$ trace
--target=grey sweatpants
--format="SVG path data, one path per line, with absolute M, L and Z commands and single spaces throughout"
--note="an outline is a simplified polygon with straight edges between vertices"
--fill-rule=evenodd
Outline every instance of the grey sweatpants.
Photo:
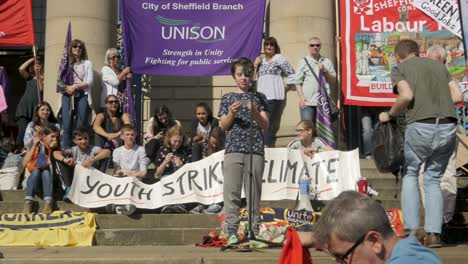
M 253 154 L 252 170 L 253 178 L 253 197 L 249 197 L 249 186 L 250 182 L 249 178 L 250 154 L 238 153 L 229 153 L 224 155 L 224 166 L 223 170 L 224 180 L 223 189 L 225 221 L 223 225 L 224 230 L 230 235 L 237 233 L 238 225 L 240 221 L 239 213 L 239 209 L 241 205 L 241 196 L 242 184 L 244 183 L 245 188 L 244 190 L 248 201 L 252 200 L 253 207 L 252 230 L 257 233 L 258 229 L 258 224 L 260 220 L 260 203 L 262 182 L 262 178 L 264 167 L 264 156 Z

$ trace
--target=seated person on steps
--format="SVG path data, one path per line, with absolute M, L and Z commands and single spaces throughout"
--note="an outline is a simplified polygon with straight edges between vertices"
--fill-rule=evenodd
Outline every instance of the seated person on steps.
M 83 128 L 78 128 L 73 131 L 73 141 L 76 146 L 62 151 L 60 150 L 53 151 L 53 156 L 57 163 L 61 179 L 65 187 L 64 195 L 63 199 L 66 200 L 68 197 L 73 179 L 74 168 L 77 163 L 81 163 L 82 167 L 88 168 L 93 167 L 97 169 L 103 168 L 100 163 L 106 160 L 110 156 L 111 152 L 109 149 L 101 149 L 100 147 L 94 146 L 89 144 L 89 134 L 87 129 Z M 105 173 L 105 170 L 101 172 Z
M 37 129 L 35 134 L 28 147 L 23 163 L 26 168 L 31 174 L 27 179 L 26 192 L 24 203 L 23 213 L 32 213 L 32 204 L 34 197 L 34 195 L 41 191 L 40 188 L 42 186 L 43 197 L 45 202 L 44 204 L 43 213 L 50 214 L 53 210 L 53 179 L 51 171 L 51 156 L 53 150 L 59 148 L 59 141 L 60 131 L 54 126 L 48 126 L 48 127 Z
M 143 147 L 136 144 L 136 129 L 132 125 L 124 124 L 121 129 L 121 138 L 124 143 L 124 145 L 115 149 L 113 153 L 114 176 L 119 177 L 135 177 L 141 181 L 146 177 L 149 160 L 146 155 L 145 150 Z M 135 206 L 130 204 L 131 205 L 117 205 L 115 209 L 117 213 L 131 214 L 136 210 Z

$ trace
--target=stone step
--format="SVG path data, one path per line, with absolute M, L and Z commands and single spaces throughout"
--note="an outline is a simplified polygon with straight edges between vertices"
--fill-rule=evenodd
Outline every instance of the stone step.
M 4 201 L 0 202 L 0 212 L 3 213 L 20 213 L 22 212 L 24 203 L 23 200 L 22 200 L 14 202 L 15 201 Z M 90 210 L 85 208 L 79 207 L 79 206 L 72 203 L 68 203 L 61 201 L 59 201 L 54 203 L 54 210 L 71 211 L 81 212 L 90 211 Z M 33 212 L 42 212 L 43 207 L 45 203 L 41 200 L 42 201 L 34 201 L 33 204 Z
M 466 243 L 468 238 L 468 227 L 443 227 L 442 230 L 442 238 L 445 243 L 453 244 L 462 243 Z
M 202 242 L 204 236 L 208 235 L 210 232 L 215 230 L 215 228 L 196 228 L 192 227 L 188 228 L 182 228 L 179 227 L 175 228 L 129 228 L 107 229 L 97 229 L 94 240 L 96 245 L 101 246 L 146 246 L 150 245 L 154 246 L 159 245 L 168 245 L 172 246 L 191 245 Z
M 95 264 L 102 263 L 106 264 L 110 263 L 115 264 L 133 263 L 140 264 L 144 263 L 167 264 L 230 264 L 247 263 L 264 264 L 277 263 L 280 255 L 281 249 L 277 248 L 273 249 L 262 249 L 250 253 L 230 251 L 221 252 L 219 248 L 203 248 L 191 246 L 129 246 L 125 247 L 117 246 L 99 246 L 95 247 L 62 247 L 46 248 L 24 247 L 6 247 L 0 248 L 4 258 L 0 263 L 15 264 L 25 263 L 32 264 Z M 468 257 L 468 245 L 456 245 L 433 250 L 442 258 L 444 264 L 465 264 Z M 335 260 L 326 254 L 315 250 L 310 250 L 314 264 L 330 264 L 335 263 Z
M 213 230 L 221 225 L 217 215 L 205 214 L 138 214 L 130 216 L 111 214 L 96 214 L 96 222 L 99 229 L 118 229 L 139 228 L 143 229 L 156 228 L 186 228 L 190 227 L 205 228 L 209 228 Z
M 396 178 L 394 177 L 396 176 L 391 173 L 385 173 L 377 172 L 379 171 L 375 168 L 361 168 L 361 177 L 369 179 L 373 178 L 377 179 L 384 178 Z

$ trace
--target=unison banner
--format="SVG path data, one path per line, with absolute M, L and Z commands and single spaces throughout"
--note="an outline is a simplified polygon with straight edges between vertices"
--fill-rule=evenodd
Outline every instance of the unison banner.
M 468 0 L 459 0 L 460 11 L 461 19 L 462 31 L 463 35 L 465 51 L 468 47 Z M 465 59 L 468 59 L 468 57 L 465 52 Z
M 145 184 L 133 177 L 127 177 L 119 178 L 104 174 L 94 169 L 86 169 L 78 164 L 75 169 L 74 178 L 69 198 L 74 203 L 87 208 L 101 207 L 111 203 L 116 204 L 132 204 L 140 208 L 158 208 L 170 204 L 196 203 L 211 204 L 223 201 L 223 175 L 222 171 L 224 152 L 220 151 L 200 161 L 186 164 L 173 174 L 162 178 L 160 182 L 151 185 Z M 354 190 L 360 176 L 359 157 L 357 149 L 349 152 L 332 151 L 315 154 L 313 159 L 306 157 L 298 150 L 289 150 L 285 148 L 267 148 L 265 156 L 265 166 L 262 189 L 262 200 L 279 200 L 286 199 L 295 200 L 298 192 L 298 183 L 301 175 L 306 175 L 312 180 L 312 185 L 320 200 L 328 200 L 333 198 L 344 190 Z
M 440 24 L 417 8 L 412 4 L 413 0 L 340 0 L 340 22 L 341 48 L 343 56 L 342 62 L 342 87 L 345 100 L 345 104 L 351 105 L 374 106 L 391 106 L 395 100 L 392 90 L 390 75 L 391 70 L 397 63 L 394 52 L 394 48 L 400 39 L 414 39 L 420 46 L 421 56 L 426 56 L 426 49 L 433 44 L 438 44 L 444 47 L 448 53 L 447 66 L 452 76 L 461 82 L 465 76 L 465 69 L 464 48 L 460 39 Z M 443 6 L 446 1 L 437 0 L 431 1 L 437 6 Z M 449 7 L 443 7 L 444 11 Z
M 171 75 L 186 76 L 230 75 L 230 63 L 240 57 L 247 57 L 253 60 L 260 54 L 265 4 L 265 0 L 225 0 L 221 1 L 209 0 L 127 0 L 120 1 L 124 44 L 132 71 L 141 74 Z

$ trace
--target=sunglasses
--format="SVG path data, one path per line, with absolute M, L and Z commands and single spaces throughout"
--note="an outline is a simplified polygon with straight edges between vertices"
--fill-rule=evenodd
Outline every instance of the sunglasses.
M 319 47 L 322 45 L 320 44 L 309 44 L 309 47 Z
M 110 100 L 106 102 L 109 104 L 119 104 L 119 101 L 117 100 Z
M 81 45 L 75 44 L 71 46 L 74 48 L 80 48 L 81 50 L 82 46 Z
M 119 55 L 113 55 L 115 56 L 111 56 L 110 59 L 121 59 L 121 56 Z

